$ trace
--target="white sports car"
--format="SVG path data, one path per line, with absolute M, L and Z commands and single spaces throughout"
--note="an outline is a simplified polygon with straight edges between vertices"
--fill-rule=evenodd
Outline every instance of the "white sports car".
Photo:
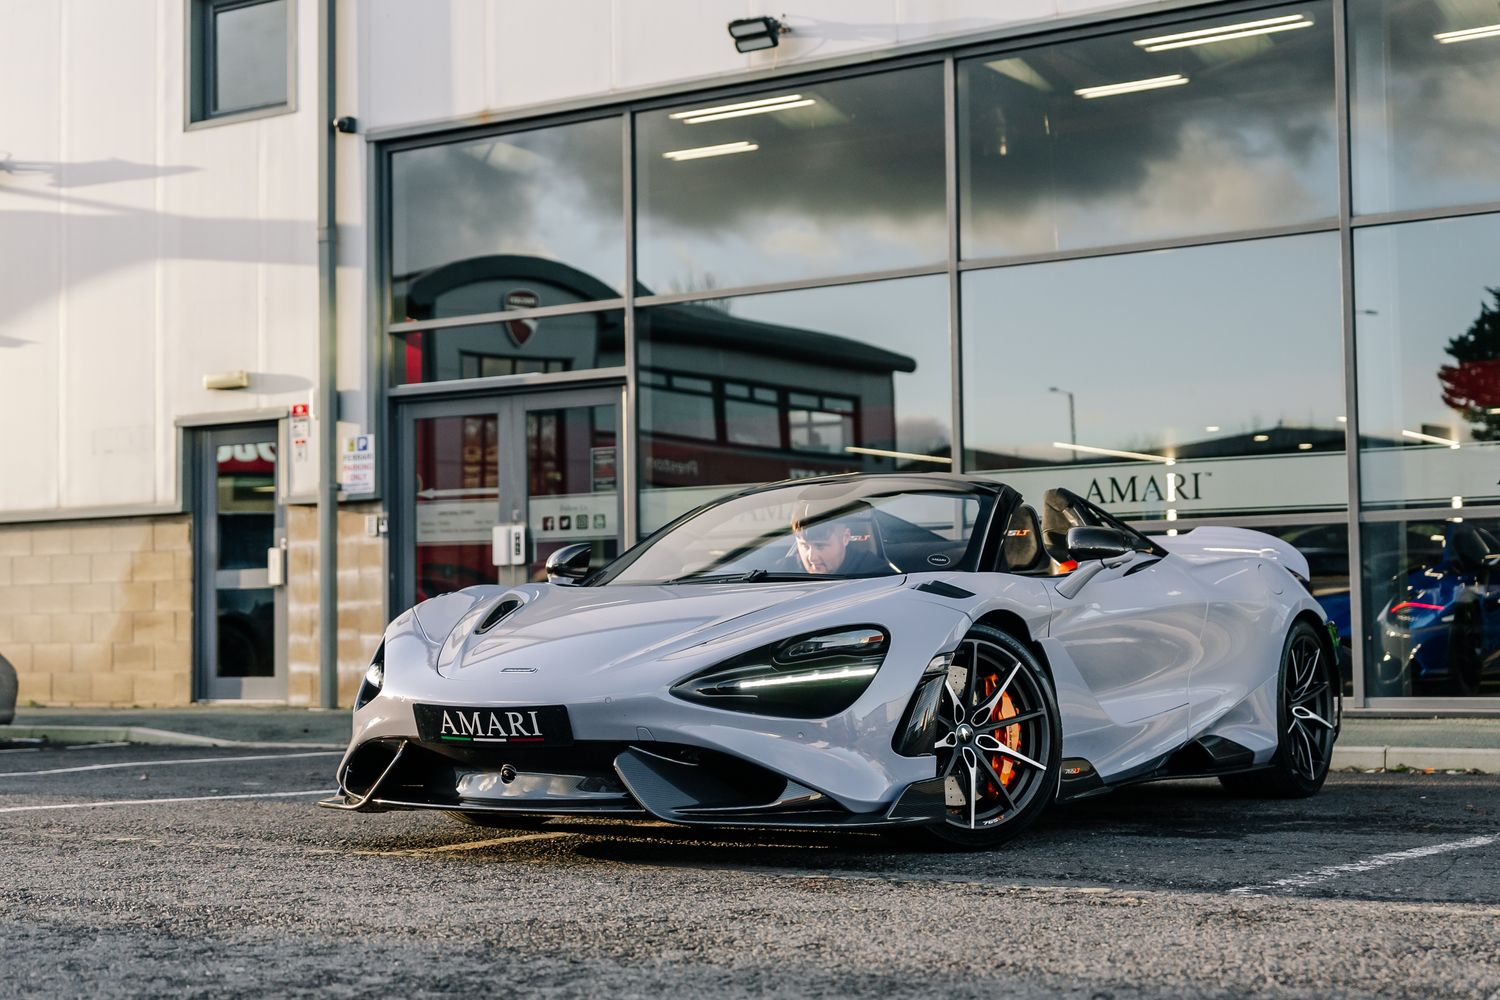
M 1066 489 L 1046 492 L 1040 517 L 1012 488 L 991 481 L 940 475 L 848 475 L 754 488 L 691 511 L 604 567 L 589 568 L 587 545 L 560 550 L 548 561 L 549 583 L 474 587 L 423 602 L 391 623 L 356 699 L 353 739 L 338 768 L 339 794 L 321 804 L 349 810 L 440 809 L 473 823 L 511 827 L 559 816 L 637 816 L 685 824 L 814 828 L 914 828 L 938 844 L 991 847 L 1019 833 L 1051 804 L 1146 780 L 1214 775 L 1234 792 L 1271 796 L 1310 796 L 1326 778 L 1341 713 L 1333 644 L 1323 613 L 1308 591 L 1306 559 L 1278 538 L 1242 529 L 1204 526 L 1173 537 L 1146 537 Z

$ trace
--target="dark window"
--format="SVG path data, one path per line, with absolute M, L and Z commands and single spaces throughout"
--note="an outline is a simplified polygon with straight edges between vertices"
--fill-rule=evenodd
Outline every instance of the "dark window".
M 1366 506 L 1444 506 L 1491 502 L 1500 494 L 1500 327 L 1500 214 L 1357 229 L 1355 235 L 1355 289 L 1362 497 Z
M 646 292 L 665 294 L 941 263 L 946 242 L 942 69 L 933 66 L 704 100 L 637 115 L 638 274 Z
M 636 326 L 639 348 L 642 469 L 640 511 L 643 531 L 652 530 L 700 502 L 746 484 L 842 472 L 951 471 L 951 374 L 945 277 L 927 277 L 719 299 L 710 304 L 673 304 L 642 310 Z
M 614 298 L 622 293 L 625 267 L 621 121 L 609 118 L 396 152 L 391 161 L 392 320 L 399 322 L 533 308 Z
M 1008 256 L 1315 221 L 1336 217 L 1338 184 L 1331 9 L 1323 2 L 1161 26 L 966 61 L 959 66 L 960 176 L 960 229 L 965 257 Z
M 552 373 L 623 365 L 623 311 L 616 310 L 477 324 L 404 332 L 393 337 L 392 371 L 396 385 L 466 378 L 532 373 Z
M 1355 212 L 1366 213 L 1420 209 L 1500 200 L 1500 53 L 1500 10 L 1492 0 L 1446 0 L 1442 3 L 1415 3 L 1408 0 L 1364 0 L 1348 4 L 1352 88 L 1351 93 L 1353 200 Z
M 191 84 L 190 119 L 196 122 L 253 111 L 283 107 L 290 105 L 291 0 L 195 0 L 191 9 Z
M 1348 504 L 1337 234 L 1317 234 L 983 270 L 964 274 L 963 339 L 966 464 L 972 471 L 990 471 L 1028 494 L 1053 485 L 1068 488 L 1120 518 L 1168 518 L 1213 512 L 1337 509 Z

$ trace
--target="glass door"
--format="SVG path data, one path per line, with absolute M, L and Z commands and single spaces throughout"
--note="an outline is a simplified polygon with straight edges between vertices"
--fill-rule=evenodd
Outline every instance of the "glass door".
M 394 593 L 400 610 L 437 595 L 480 584 L 510 584 L 544 580 L 546 558 L 561 546 L 583 541 L 594 546 L 597 565 L 619 553 L 621 511 L 618 481 L 618 428 L 622 389 L 595 389 L 412 403 L 403 406 L 396 421 L 400 432 Z M 496 544 L 496 528 L 520 532 L 513 555 Z
M 286 537 L 284 511 L 277 497 L 277 429 L 275 424 L 209 429 L 200 436 L 194 531 L 196 593 L 198 696 L 203 699 L 285 700 L 287 693 L 285 658 L 285 565 Z

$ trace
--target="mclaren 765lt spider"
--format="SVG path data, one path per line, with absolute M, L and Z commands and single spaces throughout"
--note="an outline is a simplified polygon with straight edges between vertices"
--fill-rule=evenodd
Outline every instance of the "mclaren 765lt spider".
M 1280 539 L 1240 528 L 1202 527 L 1171 537 L 1146 537 L 1066 489 L 1047 491 L 1040 516 L 1013 488 L 986 480 L 927 474 L 839 476 L 753 488 L 688 512 L 604 567 L 590 567 L 586 545 L 553 553 L 546 583 L 473 587 L 427 600 L 391 622 L 357 696 L 352 741 L 337 770 L 339 792 L 321 805 L 348 810 L 437 809 L 482 826 L 526 826 L 557 816 L 647 817 L 681 824 L 836 829 L 912 828 L 935 845 L 994 847 L 1020 832 L 1051 804 L 1151 779 L 1216 775 L 1233 793 L 1273 797 L 1311 795 L 1325 780 L 1341 718 L 1333 639 L 1307 584 L 1308 562 Z

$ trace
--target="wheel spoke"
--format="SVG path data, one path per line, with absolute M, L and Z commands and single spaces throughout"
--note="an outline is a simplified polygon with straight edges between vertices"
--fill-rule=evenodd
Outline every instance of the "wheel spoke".
M 1293 696 L 1290 700 L 1294 706 L 1299 706 L 1320 696 L 1329 689 L 1328 683 L 1322 683 L 1302 694 Z
M 999 791 L 1005 802 L 1005 808 L 1007 812 L 1014 810 L 1015 804 L 1001 776 L 994 768 L 986 756 L 981 756 L 977 758 Z
M 976 737 L 974 744 L 984 751 L 1002 754 L 1029 765 L 1039 770 L 1046 771 L 1045 766 L 1032 758 L 1008 746 L 990 734 L 983 734 Z
M 969 793 L 968 797 L 969 815 L 969 826 L 972 831 L 976 826 L 977 782 L 977 756 L 971 747 L 963 747 L 962 755 L 969 777 Z
M 1302 720 L 1315 722 L 1330 731 L 1334 728 L 1331 723 L 1321 717 L 1309 709 L 1301 705 L 1297 705 L 1292 708 L 1292 714 L 1296 720 Z
M 1045 712 L 1040 709 L 997 720 L 975 727 L 977 733 L 986 734 L 1009 728 L 1013 726 L 1030 722 L 1036 719 L 1044 717 Z
M 1003 697 L 1020 668 L 1020 661 L 1016 660 L 1014 665 L 1004 681 L 989 700 L 982 706 L 973 712 L 970 718 L 971 725 L 979 725 L 987 721 Z

